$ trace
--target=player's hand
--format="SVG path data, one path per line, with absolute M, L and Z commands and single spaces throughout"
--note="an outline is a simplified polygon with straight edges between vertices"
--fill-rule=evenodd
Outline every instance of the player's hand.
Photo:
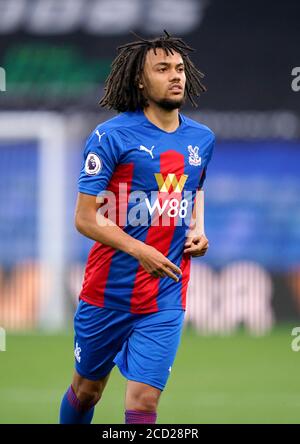
M 160 252 L 158 250 L 151 246 L 141 243 L 137 252 L 135 256 L 139 261 L 139 262 L 146 271 L 154 277 L 158 278 L 169 277 L 178 283 L 179 279 L 177 275 L 182 276 L 182 270 L 174 264 Z
M 184 253 L 190 254 L 192 257 L 196 257 L 203 256 L 205 255 L 208 249 L 209 245 L 208 240 L 204 234 L 203 235 L 188 237 L 185 243 L 185 246 Z

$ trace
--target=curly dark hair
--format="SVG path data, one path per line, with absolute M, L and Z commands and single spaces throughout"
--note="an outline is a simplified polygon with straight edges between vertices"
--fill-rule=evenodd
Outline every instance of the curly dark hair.
M 193 96 L 199 96 L 201 92 L 205 92 L 206 88 L 200 81 L 205 75 L 198 70 L 188 56 L 188 52 L 195 51 L 180 38 L 173 37 L 164 29 L 165 36 L 149 40 L 143 38 L 132 32 L 139 40 L 119 46 L 117 49 L 119 53 L 112 63 L 111 67 L 111 71 L 105 83 L 104 94 L 99 103 L 102 107 L 115 110 L 119 112 L 132 111 L 136 111 L 138 108 L 143 109 L 148 106 L 147 100 L 138 87 L 139 79 L 141 78 L 148 50 L 153 49 L 155 54 L 157 48 L 161 48 L 165 51 L 166 55 L 174 54 L 174 51 L 181 54 L 185 68 L 186 80 L 186 86 L 185 93 L 191 102 L 192 106 L 197 107 L 197 103 L 193 100 Z

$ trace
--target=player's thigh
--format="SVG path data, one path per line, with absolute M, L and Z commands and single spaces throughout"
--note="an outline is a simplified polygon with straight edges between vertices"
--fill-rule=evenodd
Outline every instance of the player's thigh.
M 121 372 L 128 380 L 143 383 L 151 386 L 159 390 L 163 390 L 170 375 L 171 370 L 177 351 L 180 341 L 184 318 L 184 311 L 180 310 L 166 310 L 159 312 L 146 315 L 142 317 L 136 322 L 133 330 L 130 336 L 124 343 L 122 349 L 118 354 L 114 360 Z
M 115 365 L 113 361 L 114 357 L 122 347 L 123 343 L 130 334 L 133 327 L 132 317 L 130 313 L 123 312 L 101 308 L 88 304 L 81 300 L 74 317 L 74 329 L 75 333 L 74 338 L 75 369 L 82 378 L 93 381 L 98 381 L 107 376 Z

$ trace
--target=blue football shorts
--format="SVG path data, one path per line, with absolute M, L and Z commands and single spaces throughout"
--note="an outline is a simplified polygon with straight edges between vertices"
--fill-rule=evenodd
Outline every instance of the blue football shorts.
M 90 380 L 98 380 L 105 376 L 117 365 L 122 375 L 129 380 L 145 383 L 157 388 L 163 390 L 169 377 L 180 341 L 184 318 L 184 310 L 170 309 L 148 314 L 138 314 L 102 308 L 80 301 L 74 317 L 74 330 L 75 368 L 80 375 Z

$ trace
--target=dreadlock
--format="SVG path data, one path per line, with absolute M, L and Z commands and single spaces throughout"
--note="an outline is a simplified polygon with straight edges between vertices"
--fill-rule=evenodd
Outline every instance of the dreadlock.
M 197 103 L 193 100 L 193 96 L 199 96 L 201 92 L 206 92 L 206 87 L 202 84 L 200 79 L 205 76 L 197 69 L 189 58 L 188 53 L 195 50 L 189 46 L 180 38 L 171 37 L 168 32 L 164 30 L 165 36 L 160 37 L 150 40 L 145 39 L 132 32 L 139 40 L 117 47 L 118 54 L 111 66 L 111 71 L 105 83 L 105 93 L 99 103 L 103 107 L 114 109 L 119 112 L 131 111 L 135 111 L 139 108 L 143 109 L 148 105 L 147 101 L 138 87 L 138 84 L 144 67 L 146 55 L 149 49 L 153 49 L 156 56 L 156 48 L 162 48 L 167 55 L 177 52 L 181 54 L 185 68 L 186 80 L 186 93 L 193 106 L 197 107 Z

